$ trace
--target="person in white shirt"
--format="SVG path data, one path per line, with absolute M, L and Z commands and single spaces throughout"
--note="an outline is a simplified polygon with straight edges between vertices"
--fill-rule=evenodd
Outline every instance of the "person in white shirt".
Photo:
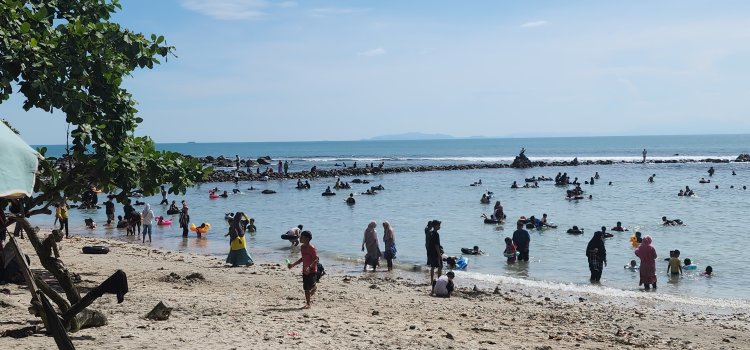
M 436 280 L 433 288 L 433 292 L 434 296 L 439 297 L 449 298 L 454 290 L 454 285 L 453 281 L 454 275 L 453 271 L 449 271 L 446 275 L 441 276 Z
M 141 214 L 143 230 L 142 232 L 144 244 L 146 239 L 146 234 L 148 234 L 149 242 L 151 242 L 151 238 L 152 228 L 154 221 L 154 214 L 149 204 L 145 204 L 144 209 Z

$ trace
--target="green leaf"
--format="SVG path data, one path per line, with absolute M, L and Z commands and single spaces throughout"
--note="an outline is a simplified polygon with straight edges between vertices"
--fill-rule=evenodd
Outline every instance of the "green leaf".
M 20 29 L 21 33 L 23 33 L 24 34 L 29 32 L 31 27 L 31 25 L 27 22 L 25 22 L 21 24 Z
M 31 38 L 30 41 L 30 46 L 32 47 L 36 47 L 38 43 L 37 42 L 36 38 Z

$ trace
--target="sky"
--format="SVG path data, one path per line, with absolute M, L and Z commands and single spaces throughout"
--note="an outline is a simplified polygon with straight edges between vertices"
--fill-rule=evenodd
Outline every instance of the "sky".
M 123 8 L 113 19 L 134 31 L 165 36 L 178 54 L 154 69 L 137 71 L 123 83 L 138 102 L 139 116 L 145 119 L 135 134 L 151 136 L 156 142 L 223 142 L 353 140 L 411 132 L 448 134 L 457 137 L 525 137 L 750 133 L 750 2 L 676 0 L 654 1 L 409 1 L 121 0 Z M 64 115 L 37 110 L 23 111 L 20 95 L 0 104 L 0 117 L 8 119 L 30 144 L 64 144 L 67 136 Z

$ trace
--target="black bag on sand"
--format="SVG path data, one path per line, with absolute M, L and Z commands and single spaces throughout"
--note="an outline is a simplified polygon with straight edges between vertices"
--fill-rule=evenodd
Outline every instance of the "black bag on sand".
M 320 262 L 317 263 L 316 282 L 319 282 L 320 278 L 325 275 L 325 270 L 323 266 Z

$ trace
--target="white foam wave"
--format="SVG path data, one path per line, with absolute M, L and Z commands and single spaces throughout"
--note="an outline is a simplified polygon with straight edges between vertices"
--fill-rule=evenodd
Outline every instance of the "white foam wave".
M 605 286 L 583 285 L 571 283 L 554 282 L 525 279 L 496 275 L 462 271 L 458 271 L 457 275 L 461 277 L 483 282 L 487 282 L 495 284 L 510 284 L 556 291 L 574 293 L 584 293 L 596 295 L 609 298 L 626 298 L 630 300 L 638 299 L 643 300 L 659 301 L 706 307 L 740 309 L 750 309 L 750 301 L 738 299 L 720 299 L 702 298 L 660 293 L 644 293 L 640 291 L 619 289 Z

